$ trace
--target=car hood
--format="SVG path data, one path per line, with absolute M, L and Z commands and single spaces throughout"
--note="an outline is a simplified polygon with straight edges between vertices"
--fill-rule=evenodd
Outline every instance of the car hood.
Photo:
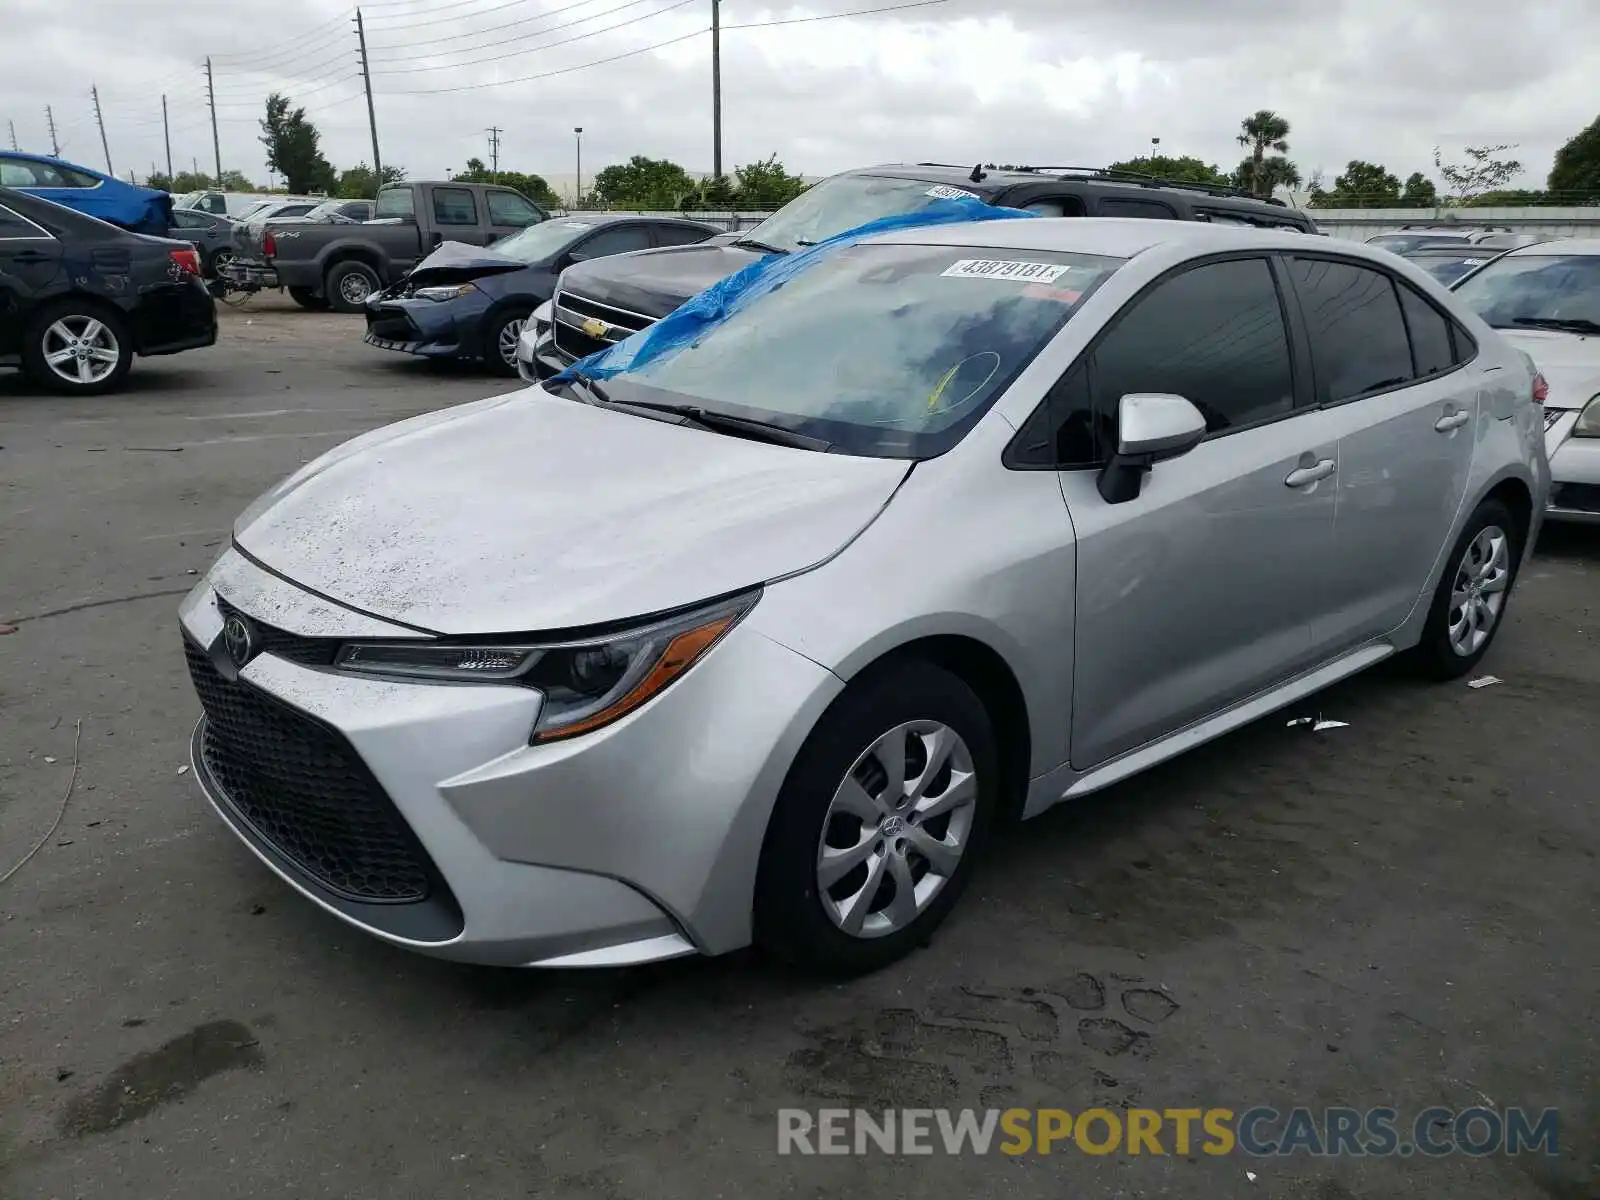
M 561 288 L 575 295 L 655 319 L 665 316 L 693 296 L 763 256 L 760 252 L 732 244 L 700 243 L 695 245 L 663 248 L 591 260 L 568 267 L 562 276 Z
M 435 249 L 416 266 L 404 279 L 414 286 L 463 282 L 480 277 L 523 270 L 530 264 L 483 247 L 448 241 Z
M 1511 344 L 1529 355 L 1546 380 L 1550 392 L 1544 406 L 1548 409 L 1580 409 L 1600 392 L 1600 336 L 1584 335 L 1537 329 L 1499 329 L 1499 333 Z
M 411 419 L 364 435 L 316 459 L 255 502 L 235 523 L 234 544 L 269 569 L 332 600 L 375 616 L 440 634 L 482 634 L 560 630 L 617 621 L 691 604 L 811 567 L 835 553 L 878 515 L 910 468 L 908 462 L 819 453 L 755 442 L 607 410 L 533 388 Z

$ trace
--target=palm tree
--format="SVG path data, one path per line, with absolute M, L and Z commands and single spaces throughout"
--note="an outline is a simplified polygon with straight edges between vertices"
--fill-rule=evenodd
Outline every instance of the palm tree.
M 1255 195 L 1270 195 L 1272 183 L 1263 177 L 1262 164 L 1268 150 L 1276 151 L 1280 156 L 1288 151 L 1289 121 L 1271 110 L 1262 109 L 1241 121 L 1241 131 L 1236 140 L 1250 151 L 1249 187 Z

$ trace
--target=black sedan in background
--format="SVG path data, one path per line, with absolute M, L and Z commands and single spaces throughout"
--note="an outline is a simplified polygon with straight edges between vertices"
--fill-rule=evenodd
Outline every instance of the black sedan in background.
M 195 246 L 200 256 L 203 276 L 214 279 L 221 268 L 234 258 L 232 247 L 235 222 L 227 216 L 204 211 L 176 208 L 172 215 L 172 226 L 167 233 L 170 238 L 187 242 Z
M 56 203 L 0 186 L 0 367 L 19 367 L 38 384 L 66 393 L 89 394 L 110 391 L 126 377 L 134 355 L 168 354 L 214 344 L 217 334 L 214 304 L 202 280 L 199 252 L 188 243 L 132 233 Z
M 714 226 L 685 219 L 618 214 L 584 213 L 535 224 L 487 247 L 445 242 L 399 282 L 371 297 L 367 303 L 367 343 L 380 348 L 431 357 L 477 359 L 499 374 L 515 374 L 517 340 L 531 312 L 552 297 L 559 272 L 578 261 L 655 248 L 700 243 L 723 232 Z

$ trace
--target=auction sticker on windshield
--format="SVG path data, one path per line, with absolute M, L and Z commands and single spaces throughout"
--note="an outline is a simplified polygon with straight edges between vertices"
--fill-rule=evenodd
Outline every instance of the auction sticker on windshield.
M 978 199 L 977 194 L 963 189 L 947 185 L 936 185 L 929 188 L 924 194 L 930 197 L 948 199 Z
M 1052 283 L 1070 269 L 1069 265 L 1011 260 L 988 260 L 962 259 L 955 262 L 941 273 L 942 277 L 1014 280 L 1029 283 Z

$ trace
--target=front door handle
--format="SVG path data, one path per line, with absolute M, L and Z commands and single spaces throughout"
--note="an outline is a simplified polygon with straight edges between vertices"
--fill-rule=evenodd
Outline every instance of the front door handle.
M 1336 467 L 1335 461 L 1331 459 L 1322 459 L 1314 464 L 1297 468 L 1289 473 L 1284 481 L 1287 486 L 1294 488 L 1308 487 L 1334 474 Z
M 24 250 L 16 253 L 12 256 L 12 260 L 19 263 L 32 264 L 50 261 L 54 256 L 50 253 L 34 250 Z
M 1449 433 L 1461 427 L 1471 419 L 1471 414 L 1463 409 L 1448 413 L 1440 418 L 1434 425 L 1435 430 L 1442 433 Z

